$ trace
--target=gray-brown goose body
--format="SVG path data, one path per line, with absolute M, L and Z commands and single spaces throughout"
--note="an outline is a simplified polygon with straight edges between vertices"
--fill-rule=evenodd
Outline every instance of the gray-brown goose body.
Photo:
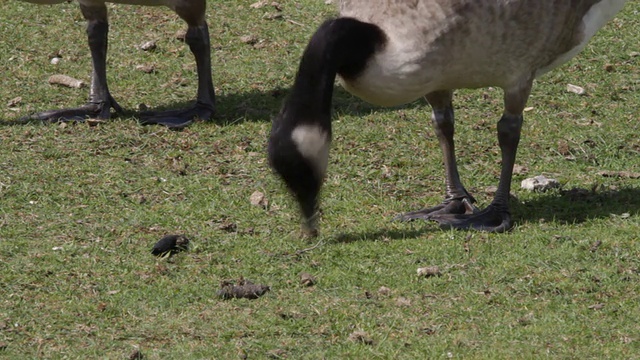
M 443 227 L 503 232 L 513 227 L 508 204 L 511 178 L 523 119 L 522 115 L 534 79 L 571 59 L 582 49 L 593 35 L 624 6 L 625 0 L 575 0 L 567 1 L 533 0 L 345 0 L 340 2 L 340 17 L 323 23 L 310 41 L 303 55 L 293 88 L 280 113 L 274 120 L 269 145 L 269 163 L 283 179 L 300 204 L 307 226 L 314 230 L 318 195 L 325 175 L 331 138 L 331 101 L 334 81 L 337 76 L 347 91 L 373 104 L 388 106 L 404 104 L 424 96 L 432 107 L 432 119 L 444 157 L 446 181 L 445 199 L 440 205 L 399 215 L 402 220 L 424 219 L 437 221 Z M 497 191 L 491 204 L 481 211 L 473 205 L 475 201 L 463 186 L 457 169 L 453 139 L 454 121 L 452 102 L 453 89 L 478 87 L 497 86 L 504 90 L 504 111 L 497 125 L 498 138 L 502 156 L 502 169 Z
M 174 128 L 184 127 L 197 118 L 207 120 L 212 116 L 215 110 L 215 92 L 212 79 L 210 45 L 208 26 L 205 19 L 206 0 L 78 0 L 82 14 L 87 22 L 87 34 L 93 67 L 89 99 L 88 103 L 78 108 L 73 108 L 47 111 L 32 115 L 25 118 L 47 121 L 55 121 L 78 120 L 90 118 L 108 119 L 111 115 L 111 108 L 121 113 L 122 109 L 111 95 L 108 87 L 106 75 L 106 61 L 109 27 L 106 2 L 114 3 L 147 6 L 167 6 L 178 14 L 188 25 L 185 41 L 189 46 L 196 60 L 198 79 L 197 99 L 194 105 L 185 109 L 156 112 L 148 112 L 140 114 L 142 124 L 159 124 Z M 68 0 L 22 0 L 30 3 L 51 5 L 66 2 Z

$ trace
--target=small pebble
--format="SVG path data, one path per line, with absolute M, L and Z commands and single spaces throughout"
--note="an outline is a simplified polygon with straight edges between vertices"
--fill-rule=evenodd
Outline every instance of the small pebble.
M 427 267 L 422 267 L 417 269 L 417 275 L 420 276 L 429 277 L 436 276 L 440 276 L 441 274 L 440 270 L 438 266 L 429 266 Z
M 521 188 L 531 191 L 541 191 L 543 192 L 555 188 L 559 188 L 560 184 L 558 180 L 552 178 L 548 178 L 543 175 L 540 175 L 535 177 L 522 180 L 521 184 Z
M 584 95 L 586 94 L 586 90 L 583 88 L 579 86 L 571 84 L 567 84 L 567 91 L 570 92 L 580 95 Z
M 151 40 L 152 41 L 148 41 L 140 45 L 139 48 L 144 51 L 150 51 L 156 49 L 157 46 L 155 41 Z
M 259 191 L 256 191 L 250 195 L 250 201 L 251 205 L 261 207 L 265 209 L 267 208 L 269 203 L 267 198 L 266 198 L 265 194 Z
M 303 285 L 308 287 L 312 286 L 316 284 L 316 278 L 312 275 L 304 272 L 300 274 L 300 283 Z

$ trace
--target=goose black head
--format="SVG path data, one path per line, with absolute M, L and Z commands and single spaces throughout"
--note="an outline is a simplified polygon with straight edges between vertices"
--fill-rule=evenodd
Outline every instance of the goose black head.
M 307 230 L 312 234 L 316 234 L 316 225 L 319 193 L 326 173 L 331 137 L 331 130 L 323 125 L 326 121 L 314 121 L 302 118 L 297 121 L 291 121 L 291 117 L 296 116 L 285 106 L 273 122 L 268 148 L 269 164 L 284 181 L 287 187 L 297 200 L 301 210 Z
M 349 18 L 330 19 L 320 26 L 305 49 L 293 87 L 279 114 L 273 122 L 268 151 L 270 164 L 283 180 L 298 201 L 308 229 L 312 234 L 316 233 L 315 223 L 319 193 L 326 173 L 331 136 L 331 106 L 334 83 L 338 73 L 343 78 L 354 78 L 365 69 L 367 62 L 378 49 L 382 48 L 386 40 L 384 33 L 377 26 Z

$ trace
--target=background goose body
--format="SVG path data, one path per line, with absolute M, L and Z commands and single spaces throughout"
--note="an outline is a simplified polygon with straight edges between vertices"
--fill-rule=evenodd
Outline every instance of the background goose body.
M 410 102 L 424 96 L 432 107 L 432 119 L 444 158 L 446 181 L 445 200 L 437 206 L 403 214 L 399 218 L 403 220 L 424 219 L 438 221 L 442 227 L 503 232 L 512 227 L 508 203 L 511 179 L 523 119 L 522 114 L 535 78 L 567 61 L 577 54 L 594 34 L 624 6 L 624 0 L 576 0 L 566 1 L 532 0 L 345 0 L 340 2 L 340 17 L 324 23 L 312 37 L 303 55 L 293 88 L 280 113 L 274 120 L 268 149 L 270 164 L 283 179 L 300 204 L 307 226 L 315 231 L 315 213 L 319 191 L 325 175 L 331 131 L 331 101 L 334 80 L 337 76 L 348 91 L 374 104 L 391 106 Z M 496 86 L 504 89 L 504 111 L 497 125 L 502 164 L 499 184 L 492 203 L 482 211 L 473 205 L 474 199 L 463 186 L 457 169 L 454 141 L 453 89 L 477 87 Z M 308 149 L 319 149 L 311 155 Z
M 172 4 L 177 4 L 181 1 L 177 0 L 77 0 L 77 2 L 81 4 L 90 6 L 91 5 L 110 3 L 115 3 L 132 5 L 153 6 L 160 6 L 162 5 L 169 6 Z M 69 2 L 69 0 L 21 0 L 28 2 L 38 4 L 43 4 L 47 5 L 58 4 L 62 3 Z
M 87 22 L 87 34 L 89 46 L 91 52 L 93 68 L 89 100 L 86 105 L 76 108 L 45 111 L 26 118 L 48 121 L 73 120 L 89 118 L 109 119 L 112 107 L 118 112 L 123 111 L 116 101 L 111 95 L 107 84 L 106 71 L 106 60 L 109 28 L 106 3 L 113 3 L 150 6 L 167 6 L 177 13 L 189 26 L 184 40 L 189 46 L 196 59 L 198 78 L 197 102 L 190 108 L 160 112 L 149 112 L 141 114 L 142 124 L 159 124 L 175 128 L 183 127 L 192 122 L 194 118 L 209 119 L 215 111 L 215 92 L 212 79 L 211 70 L 210 40 L 208 30 L 208 26 L 205 19 L 206 0 L 78 0 L 83 15 Z M 68 0 L 22 0 L 27 2 L 44 5 L 51 5 L 66 2 Z

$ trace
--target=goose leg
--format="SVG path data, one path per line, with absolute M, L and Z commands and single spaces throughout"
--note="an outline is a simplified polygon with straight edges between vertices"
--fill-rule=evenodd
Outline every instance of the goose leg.
M 205 20 L 205 0 L 184 2 L 174 9 L 179 16 L 187 22 L 188 28 L 185 40 L 194 56 L 196 61 L 198 80 L 197 100 L 191 107 L 184 109 L 164 111 L 151 111 L 141 113 L 141 124 L 158 124 L 176 128 L 180 128 L 188 125 L 196 118 L 207 120 L 211 118 L 215 111 L 215 92 L 212 78 L 210 40 L 207 24 Z
M 91 53 L 93 69 L 92 74 L 89 102 L 82 107 L 47 111 L 31 115 L 23 119 L 48 121 L 52 122 L 65 121 L 81 121 L 87 118 L 109 119 L 110 115 L 110 111 L 112 107 L 118 112 L 124 111 L 113 98 L 108 89 L 106 75 L 106 58 L 108 43 L 108 23 L 106 6 L 103 4 L 92 6 L 80 5 L 80 6 L 83 15 L 87 22 L 87 29 L 88 41 Z
M 458 215 L 454 214 L 442 214 L 435 215 L 429 218 L 438 222 L 442 228 L 467 229 L 473 229 L 492 232 L 504 232 L 510 230 L 512 225 L 508 201 L 509 201 L 511 180 L 523 121 L 523 111 L 531 89 L 532 80 L 526 80 L 517 86 L 505 90 L 504 100 L 505 104 L 505 111 L 497 125 L 497 130 L 502 162 L 499 184 L 493 200 L 485 209 L 469 214 Z
M 446 178 L 446 183 L 445 200 L 440 204 L 436 206 L 402 214 L 395 219 L 406 221 L 418 219 L 431 219 L 435 216 L 449 214 L 470 214 L 476 212 L 477 208 L 472 204 L 476 201 L 471 194 L 464 188 L 461 182 L 456 163 L 454 140 L 454 115 L 452 103 L 452 91 L 438 91 L 426 95 L 425 97 L 432 107 L 432 120 L 444 158 L 444 162 Z

